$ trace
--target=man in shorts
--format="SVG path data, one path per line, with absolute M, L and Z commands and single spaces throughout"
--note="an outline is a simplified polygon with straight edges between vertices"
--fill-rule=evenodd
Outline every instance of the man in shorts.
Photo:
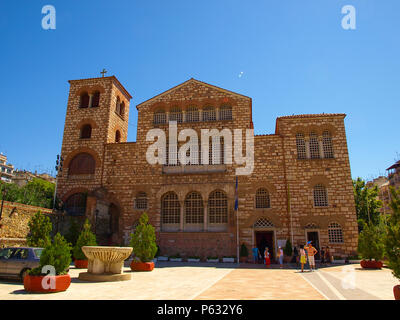
M 307 252 L 308 254 L 308 260 L 310 267 L 310 271 L 313 271 L 313 267 L 315 271 L 315 261 L 314 257 L 315 255 L 318 251 L 312 246 L 312 241 L 308 242 Z

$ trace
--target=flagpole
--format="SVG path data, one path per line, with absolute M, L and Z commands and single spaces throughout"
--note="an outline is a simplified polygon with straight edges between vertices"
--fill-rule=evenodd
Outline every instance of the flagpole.
M 236 179 L 235 196 L 235 208 L 234 208 L 236 212 L 236 226 L 237 232 L 236 236 L 237 240 L 237 264 L 239 265 L 239 245 L 239 218 L 238 201 L 238 178 L 236 175 Z

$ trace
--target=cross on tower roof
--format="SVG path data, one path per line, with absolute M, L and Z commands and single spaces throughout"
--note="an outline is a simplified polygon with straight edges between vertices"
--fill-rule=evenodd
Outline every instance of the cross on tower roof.
M 106 71 L 103 67 L 103 70 L 100 72 L 102 75 L 103 78 L 106 72 L 107 74 L 107 69 Z

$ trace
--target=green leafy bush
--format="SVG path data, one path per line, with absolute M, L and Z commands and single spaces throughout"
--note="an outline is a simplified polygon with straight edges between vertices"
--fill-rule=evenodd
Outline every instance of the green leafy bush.
M 75 246 L 80 234 L 82 225 L 77 220 L 75 217 L 70 217 L 70 226 L 68 231 L 65 235 L 66 240 L 74 247 Z
M 243 242 L 240 248 L 240 257 L 248 257 L 248 249 L 247 247 Z
M 390 190 L 392 197 L 390 205 L 392 209 L 392 214 L 389 218 L 388 224 L 386 230 L 386 235 L 384 240 L 386 257 L 388 258 L 388 267 L 391 269 L 393 274 L 396 278 L 400 279 L 400 190 L 396 190 L 392 188 Z
M 362 229 L 361 233 L 359 234 L 358 243 L 358 252 L 362 259 L 372 260 L 373 259 L 377 261 L 382 260 L 384 252 L 383 233 L 381 226 L 377 226 L 372 223 L 366 224 L 368 223 L 363 222 Z
M 83 252 L 82 249 L 83 246 L 97 246 L 96 236 L 94 234 L 91 230 L 91 226 L 88 219 L 87 218 L 84 224 L 83 229 L 78 238 L 76 242 L 76 244 L 73 250 L 73 254 L 75 259 L 80 260 L 87 260 L 87 258 Z
M 28 223 L 29 231 L 27 238 L 27 242 L 28 246 L 33 247 L 44 247 L 48 246 L 51 242 L 50 234 L 52 230 L 52 225 L 51 221 L 49 217 L 41 213 L 41 211 L 37 211 L 34 216 L 33 215 Z
M 45 247 L 41 255 L 40 259 L 40 263 L 39 267 L 31 270 L 28 274 L 35 275 L 42 275 L 42 268 L 45 266 L 53 266 L 57 275 L 67 274 L 67 271 L 71 262 L 71 253 L 70 255 L 71 246 L 60 233 L 57 233 L 54 238 L 53 242 Z
M 284 248 L 283 249 L 284 255 L 288 256 L 289 258 L 292 255 L 293 251 L 292 245 L 290 240 L 288 239 L 286 242 L 286 244 Z
M 135 233 L 131 234 L 131 241 L 130 243 L 133 248 L 133 254 L 138 258 L 139 258 L 141 262 L 149 262 L 153 260 L 157 251 L 155 231 L 154 227 L 149 223 L 148 215 L 144 212 L 139 219 L 139 224 L 136 228 Z

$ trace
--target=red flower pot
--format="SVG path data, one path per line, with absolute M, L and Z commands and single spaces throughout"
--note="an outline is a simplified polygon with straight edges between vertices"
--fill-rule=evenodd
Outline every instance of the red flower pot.
M 43 288 L 42 282 L 45 277 L 51 277 L 49 276 L 40 276 L 26 275 L 24 279 L 24 287 L 27 292 L 42 293 L 48 293 L 66 291 L 70 285 L 71 281 L 70 274 L 65 274 L 67 275 L 62 275 L 54 276 L 55 280 L 54 287 L 52 287 L 52 281 L 46 279 L 45 282 L 50 288 Z
M 75 267 L 79 269 L 87 269 L 88 267 L 88 260 L 74 260 Z
M 383 265 L 384 264 L 380 261 L 371 260 L 362 260 L 360 264 L 362 268 L 371 269 L 381 269 Z
M 400 285 L 397 285 L 393 287 L 393 289 L 395 300 L 400 300 Z
M 154 262 L 140 262 L 132 261 L 130 265 L 131 270 L 134 271 L 152 271 L 154 268 Z

